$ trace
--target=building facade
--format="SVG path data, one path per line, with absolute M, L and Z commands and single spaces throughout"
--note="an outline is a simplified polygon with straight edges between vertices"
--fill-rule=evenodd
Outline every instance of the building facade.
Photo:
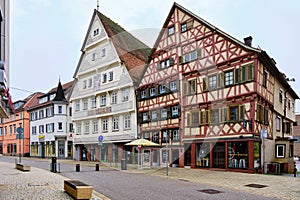
M 9 92 L 9 58 L 10 52 L 9 54 L 10 48 L 10 1 L 8 0 L 0 0 L 0 118 L 8 118 L 12 112 L 13 108 L 13 104 Z
M 73 81 L 67 83 L 62 86 L 59 80 L 58 87 L 51 89 L 48 93 L 40 95 L 34 105 L 33 105 L 27 110 L 30 114 L 30 156 L 44 158 L 48 157 L 69 158 L 73 158 L 73 144 L 72 140 L 73 134 L 73 125 L 71 121 L 72 109 L 68 102 L 69 95 L 71 90 L 73 86 Z
M 2 118 L 0 126 L 0 154 L 4 155 L 15 156 L 30 156 L 30 127 L 29 114 L 27 110 L 36 100 L 37 93 L 35 93 L 22 100 L 14 102 L 15 114 L 10 114 L 9 118 Z M 19 126 L 24 130 L 20 131 L 21 135 L 20 137 L 18 131 Z
M 294 126 L 293 136 L 294 142 L 295 140 L 294 147 L 294 156 L 300 158 L 300 115 L 298 115 L 300 114 L 296 115 L 296 123 L 297 123 L 295 127 Z
M 137 120 L 135 90 L 141 74 L 144 68 L 149 52 L 149 48 L 130 34 L 117 24 L 95 9 L 81 50 L 82 54 L 74 74 L 75 84 L 71 97 L 73 112 L 72 120 L 74 124 L 75 131 L 74 138 L 75 151 L 74 158 L 77 160 L 100 160 L 110 162 L 118 162 L 124 155 L 124 144 L 137 138 Z M 103 139 L 99 147 L 99 137 Z
M 252 47 L 252 37 L 248 37 L 242 42 L 224 32 L 176 3 L 174 3 L 160 33 L 151 56 L 151 60 L 142 78 L 137 92 L 139 96 L 138 107 L 140 122 L 141 137 L 149 139 L 159 144 L 163 147 L 159 152 L 152 155 L 152 160 L 160 162 L 195 168 L 217 168 L 235 171 L 251 172 L 262 171 L 265 163 L 278 161 L 274 155 L 274 150 L 276 146 L 273 120 L 275 113 L 281 112 L 275 108 L 278 95 L 273 93 L 278 82 L 282 88 L 288 85 L 287 81 L 277 68 L 274 60 L 270 58 L 266 52 L 260 49 Z M 298 97 L 289 86 L 289 92 L 285 94 L 290 98 L 290 111 L 283 114 L 285 122 L 294 122 L 294 115 L 292 105 Z

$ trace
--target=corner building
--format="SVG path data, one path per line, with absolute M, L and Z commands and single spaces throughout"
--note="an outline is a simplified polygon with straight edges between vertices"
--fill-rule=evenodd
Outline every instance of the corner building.
M 75 84 L 72 92 L 71 99 L 73 107 L 73 113 L 72 120 L 75 128 L 74 139 L 75 152 L 74 159 L 81 160 L 95 161 L 100 159 L 104 162 L 119 162 L 123 157 L 128 155 L 125 151 L 124 143 L 125 144 L 137 138 L 137 118 L 135 89 L 146 64 L 150 50 L 146 45 L 141 42 L 113 21 L 95 9 L 81 49 L 81 56 L 74 74 Z M 103 138 L 101 147 L 99 144 L 99 136 Z
M 279 81 L 283 85 L 288 85 L 286 80 L 277 68 L 274 61 L 265 51 L 251 46 L 252 37 L 248 37 L 242 42 L 229 35 L 178 4 L 174 3 L 159 35 L 151 55 L 151 59 L 137 90 L 138 98 L 139 123 L 141 132 L 141 136 L 168 148 L 163 148 L 152 155 L 153 162 L 173 164 L 183 167 L 215 169 L 216 168 L 237 171 L 249 172 L 262 171 L 264 163 L 278 161 L 275 157 L 275 138 L 273 134 L 274 98 L 275 82 Z M 298 97 L 290 87 L 289 93 L 290 101 L 294 102 Z M 266 137 L 266 141 L 267 148 L 263 149 L 261 133 Z M 293 120 L 289 120 L 290 126 Z

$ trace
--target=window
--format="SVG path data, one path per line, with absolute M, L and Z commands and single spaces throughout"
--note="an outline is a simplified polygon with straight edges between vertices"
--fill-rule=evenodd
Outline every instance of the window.
M 92 78 L 88 79 L 88 86 L 89 88 L 92 87 Z
M 16 124 L 13 125 L 13 131 L 15 135 L 16 133 Z
M 150 97 L 156 96 L 156 88 L 154 87 L 152 88 L 150 88 Z
M 44 110 L 40 110 L 39 113 L 39 119 L 45 118 L 44 117 Z
M 177 81 L 174 81 L 170 82 L 170 90 L 173 91 L 177 91 Z
M 73 132 L 74 131 L 73 127 L 73 123 L 69 123 L 69 132 Z
M 62 106 L 58 106 L 58 113 L 61 114 L 62 114 Z
M 149 140 L 150 140 L 150 133 L 148 132 L 143 134 L 144 137 L 142 138 Z
M 210 90 L 214 90 L 217 89 L 217 76 L 215 75 L 213 75 L 208 78 L 209 82 L 209 88 Z
M 291 123 L 289 122 L 284 122 L 283 127 L 284 131 L 282 132 L 289 134 L 291 133 Z
M 172 113 L 172 117 L 178 117 L 179 115 L 179 107 L 177 104 L 175 107 L 174 105 L 171 109 Z
M 117 102 L 117 92 L 112 92 L 111 95 L 111 104 L 116 104 Z
M 285 145 L 283 144 L 277 144 L 276 147 L 276 158 L 285 158 Z
M 77 100 L 75 103 L 75 111 L 80 111 L 80 100 Z
M 105 73 L 103 74 L 102 75 L 102 79 L 103 77 L 102 82 L 103 83 L 105 83 L 107 80 L 107 74 Z
M 291 99 L 288 99 L 288 108 L 290 111 L 291 107 Z
M 267 83 L 268 73 L 266 70 L 264 70 L 263 75 L 263 83 L 262 83 L 265 88 L 267 87 Z
M 44 125 L 39 125 L 39 132 L 40 134 L 44 133 Z
M 283 101 L 283 93 L 281 89 L 279 91 L 279 102 L 282 103 Z
M 159 142 L 159 133 L 157 132 L 153 132 L 152 137 L 152 142 L 157 143 Z
M 4 128 L 0 127 L 0 136 L 4 135 L 3 134 L 3 129 Z
M 175 142 L 179 142 L 180 141 L 180 137 L 179 130 L 173 130 L 172 133 L 172 141 Z
M 69 115 L 71 118 L 72 114 L 72 107 L 69 107 Z
M 194 112 L 191 114 L 192 118 L 191 120 L 192 124 L 190 125 L 194 126 L 198 126 L 199 124 L 199 112 Z
M 158 111 L 155 110 L 151 111 L 151 119 L 152 121 L 156 121 L 158 119 L 157 112 Z
M 166 93 L 166 86 L 164 85 L 160 85 L 159 88 L 159 93 L 162 94 Z
M 36 126 L 33 126 L 32 129 L 32 134 L 35 135 L 36 135 L 37 131 L 36 133 Z
M 94 53 L 92 55 L 92 61 L 95 61 L 97 57 L 97 55 L 98 54 Z
M 241 66 L 240 71 L 241 69 L 241 74 L 240 78 L 241 82 L 252 81 L 254 80 L 254 64 L 252 63 L 248 63 L 250 64 L 247 64 L 243 66 Z
M 102 119 L 102 130 L 103 132 L 107 132 L 108 130 L 108 119 Z
M 230 121 L 238 121 L 239 114 L 238 109 L 239 111 L 239 107 L 237 106 L 233 106 L 229 108 L 229 111 Z
M 93 133 L 98 133 L 98 120 L 94 120 L 93 123 Z
M 173 58 L 169 58 L 165 60 L 160 61 L 162 62 L 157 63 L 157 69 L 160 70 L 167 68 L 174 65 L 174 59 Z
M 53 116 L 52 108 L 46 108 L 46 117 L 50 117 Z
M 169 142 L 168 139 L 169 141 L 169 137 L 168 130 L 162 130 L 162 142 L 166 142 L 164 143 Z
M 228 86 L 233 85 L 234 78 L 233 75 L 233 71 L 229 71 L 225 72 L 225 86 Z
M 83 80 L 83 89 L 86 89 L 87 85 L 87 81 L 85 80 Z
M 184 94 L 187 95 L 195 94 L 196 92 L 197 83 L 197 79 L 193 79 L 188 81 L 184 84 Z
M 146 92 L 146 90 L 142 90 L 144 91 L 141 91 L 141 98 L 144 99 L 147 97 Z
M 91 108 L 96 108 L 97 106 L 97 98 L 96 97 L 92 97 L 91 100 Z
M 84 122 L 84 133 L 87 134 L 89 133 L 89 128 L 90 124 L 89 121 L 85 121 L 87 122 Z
M 144 112 L 143 114 L 142 112 L 142 121 L 144 122 L 148 122 L 149 120 L 148 112 Z
M 113 72 L 111 72 L 113 71 L 109 72 L 109 79 L 108 77 L 109 81 L 111 81 L 113 80 Z
M 51 124 L 46 124 L 46 133 L 54 132 L 54 123 L 49 123 Z
M 167 119 L 167 109 L 166 108 L 162 108 L 161 111 L 161 119 Z
M 106 94 L 102 94 L 104 95 L 101 95 L 101 106 L 106 106 Z
M 129 95 L 130 91 L 129 88 L 127 88 L 123 90 L 123 101 L 128 101 L 129 99 Z
M 125 117 L 124 115 L 124 129 L 130 129 L 131 127 L 131 116 L 130 115 L 126 115 Z
M 94 37 L 95 36 L 99 34 L 99 29 L 97 29 L 99 28 L 95 29 L 93 33 L 94 33 Z
M 175 28 L 176 27 L 172 26 L 168 28 L 168 36 L 173 35 L 175 32 Z
M 105 57 L 106 53 L 106 49 L 104 48 L 102 49 L 101 50 L 101 57 Z
M 276 131 L 280 131 L 280 127 L 281 121 L 280 119 L 282 119 L 278 116 L 276 116 Z
M 183 55 L 182 59 L 184 60 L 180 61 L 181 64 L 181 62 L 184 63 L 190 62 L 195 60 L 199 57 L 201 57 L 201 50 L 197 50 L 199 51 L 193 51 Z
M 219 109 L 215 109 L 211 111 L 211 122 L 215 124 L 218 123 L 219 123 Z
M 77 130 L 76 128 L 76 134 L 79 135 L 81 134 L 81 123 L 77 123 L 76 126 Z
M 259 104 L 257 104 L 257 120 L 261 123 L 266 124 L 264 125 L 268 125 L 269 119 L 269 113 L 267 108 Z
M 83 99 L 83 110 L 87 110 L 88 108 L 88 99 Z
M 182 24 L 181 25 L 181 32 L 183 32 L 187 31 L 187 25 L 188 24 L 184 23 Z
M 58 122 L 58 131 L 62 131 L 63 129 L 63 123 L 62 122 Z
M 119 117 L 113 117 L 113 131 L 115 131 L 119 130 Z

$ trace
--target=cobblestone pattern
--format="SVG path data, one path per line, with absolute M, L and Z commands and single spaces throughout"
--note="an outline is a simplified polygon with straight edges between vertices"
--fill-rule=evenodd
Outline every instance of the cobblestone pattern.
M 64 191 L 63 186 L 64 177 L 54 173 L 45 170 L 32 167 L 29 172 L 23 172 L 18 170 L 14 168 L 14 164 L 0 162 L 0 199 L 3 200 L 51 200 L 72 200 L 72 198 Z M 93 192 L 92 200 L 100 200 L 101 198 L 97 197 Z

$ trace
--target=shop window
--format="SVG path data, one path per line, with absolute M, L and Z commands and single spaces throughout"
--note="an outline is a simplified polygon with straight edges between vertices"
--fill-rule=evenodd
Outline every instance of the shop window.
M 229 142 L 228 145 L 228 167 L 233 168 L 248 168 L 248 143 L 246 142 Z
M 196 144 L 196 166 L 199 167 L 209 167 L 210 165 L 210 143 L 203 143 L 201 144 Z

